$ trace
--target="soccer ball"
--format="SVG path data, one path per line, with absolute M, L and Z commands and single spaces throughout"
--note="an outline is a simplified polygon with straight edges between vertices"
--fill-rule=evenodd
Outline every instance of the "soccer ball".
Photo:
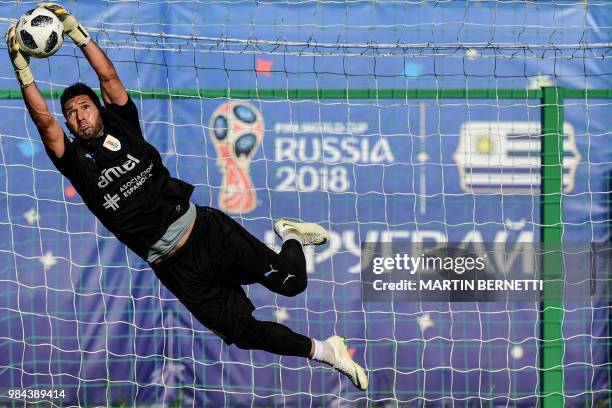
M 63 43 L 63 25 L 57 17 L 51 11 L 41 8 L 36 8 L 26 12 L 20 19 L 16 28 L 16 34 L 20 49 L 29 55 L 36 58 L 45 58 L 50 56 L 57 52 Z

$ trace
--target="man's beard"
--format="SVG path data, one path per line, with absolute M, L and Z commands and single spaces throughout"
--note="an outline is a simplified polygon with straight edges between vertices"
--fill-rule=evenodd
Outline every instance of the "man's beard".
M 78 136 L 83 139 L 90 139 L 95 138 L 101 135 L 102 133 L 103 128 L 103 124 L 101 118 L 93 125 L 93 126 L 81 133 L 77 133 L 77 137 Z

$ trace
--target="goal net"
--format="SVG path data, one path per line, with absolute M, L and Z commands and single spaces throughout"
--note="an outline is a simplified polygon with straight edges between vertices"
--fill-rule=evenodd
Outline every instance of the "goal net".
M 90 213 L 71 184 L 55 170 L 26 111 L 7 58 L 0 73 L 0 402 L 46 402 L 54 406 L 354 406 L 535 406 L 539 399 L 583 407 L 610 404 L 610 306 L 599 285 L 594 296 L 573 302 L 519 301 L 477 302 L 362 301 L 361 242 L 536 243 L 606 243 L 609 239 L 609 173 L 612 168 L 610 65 L 612 4 L 602 1 L 465 1 L 230 2 L 71 2 L 67 5 L 111 59 L 139 109 L 143 134 L 159 150 L 170 173 L 196 186 L 192 201 L 224 210 L 271 247 L 280 247 L 271 226 L 281 216 L 320 224 L 330 231 L 329 244 L 307 252 L 309 286 L 303 294 L 287 299 L 254 284 L 246 289 L 259 319 L 278 321 L 310 337 L 323 339 L 335 333 L 347 338 L 350 353 L 370 373 L 369 391 L 359 392 L 341 375 L 315 362 L 229 347 L 192 317 L 155 277 L 148 265 L 118 242 Z M 58 97 L 65 87 L 79 80 L 97 88 L 98 81 L 81 52 L 68 41 L 52 59 L 30 61 L 34 76 L 58 122 L 63 123 Z M 31 7 L 21 2 L 0 3 L 2 27 Z M 553 161 L 542 164 L 541 153 L 546 136 L 562 142 L 544 154 Z M 565 267 L 560 283 L 574 270 Z

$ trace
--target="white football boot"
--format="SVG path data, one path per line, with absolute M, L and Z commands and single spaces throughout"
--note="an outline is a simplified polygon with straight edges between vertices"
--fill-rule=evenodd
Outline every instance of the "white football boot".
M 365 391 L 368 387 L 369 380 L 365 370 L 350 357 L 344 338 L 335 335 L 325 340 L 333 349 L 337 361 L 332 366 L 343 374 L 347 376 L 355 386 L 361 390 Z
M 304 223 L 293 221 L 286 219 L 280 219 L 274 223 L 274 232 L 283 240 L 288 236 L 294 235 L 300 237 L 303 246 L 312 245 L 321 245 L 326 243 L 328 239 L 328 232 L 321 226 L 315 223 Z

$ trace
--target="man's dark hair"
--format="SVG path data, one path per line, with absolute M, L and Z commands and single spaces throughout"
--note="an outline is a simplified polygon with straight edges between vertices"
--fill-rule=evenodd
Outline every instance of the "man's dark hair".
M 65 105 L 67 101 L 77 96 L 84 95 L 88 96 L 100 111 L 101 109 L 101 104 L 100 100 L 94 91 L 90 87 L 83 83 L 78 82 L 66 88 L 61 95 L 60 101 L 62 109 L 62 112 L 64 112 Z

